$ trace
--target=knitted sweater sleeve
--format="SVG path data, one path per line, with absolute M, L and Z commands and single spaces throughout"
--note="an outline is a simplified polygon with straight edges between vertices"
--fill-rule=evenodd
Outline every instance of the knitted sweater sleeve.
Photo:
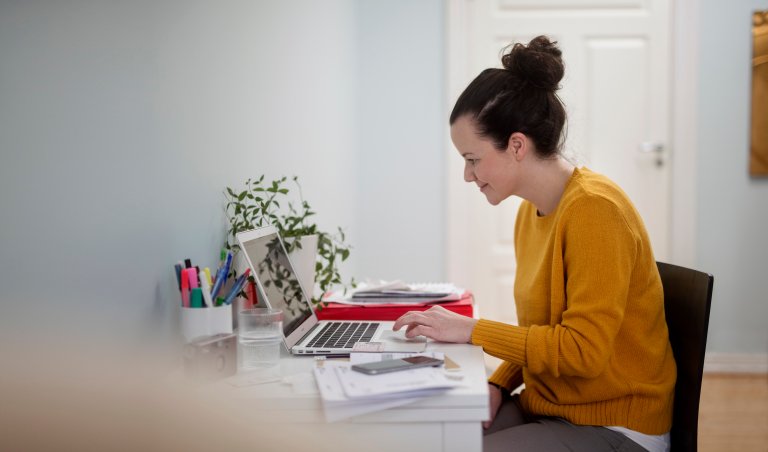
M 595 377 L 604 371 L 608 364 L 616 335 L 623 321 L 632 270 L 637 255 L 637 237 L 622 214 L 621 209 L 609 200 L 594 195 L 574 202 L 561 220 L 562 271 L 565 276 L 565 306 L 558 323 L 546 325 L 514 326 L 482 319 L 477 322 L 472 334 L 472 343 L 483 346 L 485 351 L 514 365 L 527 367 L 528 371 L 535 374 L 545 372 L 557 377 L 561 375 Z
M 523 383 L 522 367 L 518 365 L 515 365 L 507 361 L 503 361 L 493 374 L 489 377 L 488 381 L 501 387 L 506 389 L 507 391 L 512 392 Z

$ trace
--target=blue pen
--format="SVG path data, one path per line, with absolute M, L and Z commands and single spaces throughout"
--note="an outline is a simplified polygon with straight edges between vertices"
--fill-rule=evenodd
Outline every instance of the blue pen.
M 211 294 L 212 298 L 215 299 L 222 287 L 227 280 L 230 267 L 232 260 L 232 253 L 228 251 L 227 255 L 226 260 L 218 275 Z
M 237 279 L 230 292 L 225 299 L 224 304 L 230 305 L 234 299 L 241 291 L 244 285 L 248 275 L 250 272 L 250 268 L 247 268 L 241 276 Z
M 183 263 L 180 261 L 174 266 L 175 268 L 175 272 L 177 280 L 177 284 L 180 291 L 181 289 L 181 271 L 183 267 Z

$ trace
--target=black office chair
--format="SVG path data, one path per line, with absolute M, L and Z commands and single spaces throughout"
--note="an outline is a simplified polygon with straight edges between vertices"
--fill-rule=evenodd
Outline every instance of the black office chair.
M 670 340 L 677 366 L 677 382 L 675 388 L 673 420 L 671 432 L 671 452 L 697 451 L 697 437 L 699 405 L 707 335 L 714 278 L 709 274 L 686 268 L 657 261 L 664 291 L 665 314 L 669 332 Z

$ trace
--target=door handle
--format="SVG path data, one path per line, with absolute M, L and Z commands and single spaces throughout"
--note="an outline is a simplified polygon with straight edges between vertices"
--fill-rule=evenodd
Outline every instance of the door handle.
M 655 155 L 655 162 L 657 167 L 661 167 L 664 165 L 664 161 L 662 157 L 664 150 L 664 144 L 657 142 L 652 142 L 648 141 L 641 143 L 638 149 L 640 153 L 648 155 Z

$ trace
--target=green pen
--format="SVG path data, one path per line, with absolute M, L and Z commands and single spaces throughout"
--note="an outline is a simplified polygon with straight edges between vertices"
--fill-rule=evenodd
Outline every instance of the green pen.
M 203 304 L 203 298 L 202 289 L 198 287 L 199 288 L 193 288 L 191 294 L 191 300 L 190 307 L 195 308 L 202 308 Z
M 221 297 L 217 297 L 216 300 L 215 304 L 217 307 L 222 305 L 224 303 L 225 299 Z

